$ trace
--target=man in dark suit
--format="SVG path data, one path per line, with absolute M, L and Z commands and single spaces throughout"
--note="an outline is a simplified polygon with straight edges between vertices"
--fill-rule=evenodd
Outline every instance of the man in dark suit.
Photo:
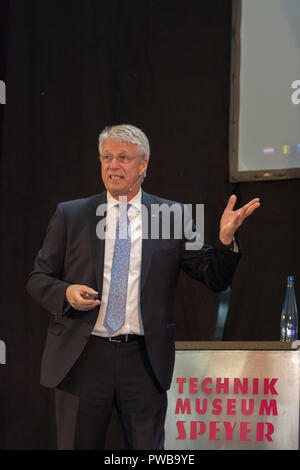
M 219 239 L 214 247 L 201 244 L 198 233 L 191 229 L 186 232 L 190 219 L 186 217 L 183 205 L 148 194 L 141 190 L 141 183 L 145 175 L 149 159 L 149 144 L 146 135 L 134 126 L 122 125 L 104 129 L 100 135 L 99 144 L 102 178 L 107 191 L 95 196 L 59 204 L 50 222 L 43 246 L 36 257 L 34 269 L 28 281 L 28 291 L 43 307 L 54 315 L 49 327 L 41 366 L 41 384 L 56 390 L 58 449 L 100 449 L 104 447 L 106 431 L 114 404 L 118 411 L 127 449 L 162 449 L 164 445 L 164 425 L 167 406 L 167 391 L 170 387 L 175 357 L 175 331 L 173 308 L 177 278 L 180 268 L 216 292 L 226 289 L 231 280 L 240 256 L 233 235 L 245 218 L 259 206 L 259 199 L 254 199 L 237 211 L 233 210 L 236 200 L 235 196 L 231 196 L 221 219 Z M 167 225 L 170 232 L 167 237 L 162 235 L 161 226 L 155 234 L 153 221 L 164 224 L 164 212 L 152 212 L 160 206 L 175 210 L 174 218 L 169 218 Z M 175 225 L 182 229 L 179 237 Z

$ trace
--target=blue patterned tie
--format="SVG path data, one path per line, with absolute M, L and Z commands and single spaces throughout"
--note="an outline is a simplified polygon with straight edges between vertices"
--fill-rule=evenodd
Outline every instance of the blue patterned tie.
M 119 204 L 119 217 L 116 230 L 116 235 L 113 258 L 110 287 L 107 307 L 104 325 L 111 336 L 125 324 L 125 318 L 127 294 L 128 279 L 130 256 L 130 252 L 131 242 L 129 221 L 127 211 L 130 206 L 129 204 Z

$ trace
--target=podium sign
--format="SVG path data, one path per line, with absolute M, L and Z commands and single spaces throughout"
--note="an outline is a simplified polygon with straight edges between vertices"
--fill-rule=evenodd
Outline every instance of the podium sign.
M 177 349 L 175 367 L 171 388 L 168 393 L 168 410 L 165 429 L 166 433 L 165 450 L 294 450 L 299 448 L 299 350 L 203 350 L 195 349 L 183 350 Z

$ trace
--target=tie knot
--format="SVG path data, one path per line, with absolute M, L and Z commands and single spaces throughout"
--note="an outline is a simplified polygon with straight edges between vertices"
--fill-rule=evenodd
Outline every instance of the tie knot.
M 128 211 L 131 206 L 131 204 L 130 203 L 126 203 L 120 202 L 117 206 L 119 211 L 122 212 L 120 211 L 128 212 Z
M 119 212 L 119 216 L 117 228 L 117 237 L 120 239 L 129 239 L 130 237 L 130 223 L 128 215 L 128 210 L 131 206 L 131 204 L 120 203 L 118 206 Z

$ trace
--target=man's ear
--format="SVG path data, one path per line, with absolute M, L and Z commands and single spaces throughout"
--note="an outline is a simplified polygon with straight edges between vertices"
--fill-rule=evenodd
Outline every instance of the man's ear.
M 143 158 L 142 163 L 141 170 L 140 168 L 139 176 L 142 176 L 146 170 L 148 165 L 148 160 L 145 158 Z

